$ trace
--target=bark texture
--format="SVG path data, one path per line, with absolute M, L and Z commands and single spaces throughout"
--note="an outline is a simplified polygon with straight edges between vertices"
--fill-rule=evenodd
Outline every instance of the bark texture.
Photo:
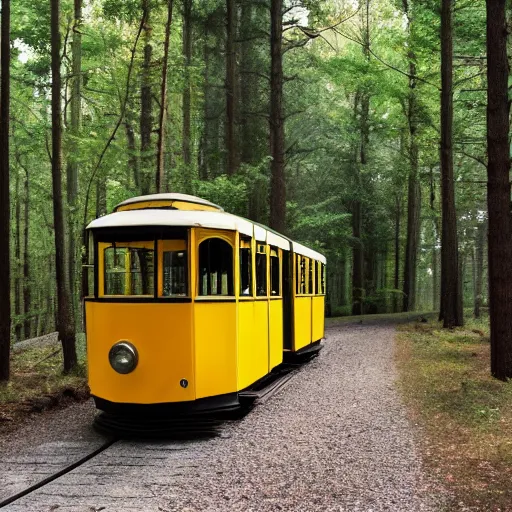
M 10 253 L 9 248 L 10 226 L 9 160 L 9 131 L 10 99 L 10 0 L 1 0 L 1 24 L 0 47 L 1 54 L 0 71 L 0 163 L 0 301 L 0 381 L 7 381 L 10 376 L 10 341 L 11 319 L 10 290 Z
M 60 0 L 51 0 L 51 36 L 52 100 L 52 175 L 53 197 L 54 230 L 55 244 L 55 263 L 57 287 L 57 328 L 63 349 L 64 361 L 64 371 L 69 372 L 76 366 L 77 362 L 74 326 L 73 311 L 69 287 L 65 250 L 65 229 L 62 190 L 62 124 L 61 101 L 61 40 L 59 28 L 60 8 Z
M 235 40 L 237 20 L 236 11 L 236 4 L 235 0 L 226 0 L 226 46 L 225 50 L 226 58 L 226 76 L 225 80 L 226 94 L 226 132 L 225 141 L 227 153 L 227 174 L 233 176 L 237 171 L 239 164 L 236 130 L 236 117 L 237 95 L 238 89 L 236 85 L 236 61 Z
M 491 341 L 491 374 L 499 379 L 504 380 L 512 377 L 512 226 L 510 207 L 511 188 L 510 181 L 510 168 L 509 117 L 510 105 L 508 95 L 508 86 L 509 68 L 507 56 L 507 37 L 506 4 L 505 0 L 487 0 L 487 61 L 488 95 L 487 118 L 488 168 L 488 253 Z
M 442 208 L 441 260 L 441 315 L 444 327 L 449 328 L 463 325 L 463 318 L 461 288 L 459 284 L 459 261 L 457 235 L 457 223 L 455 201 L 452 145 L 453 123 L 453 93 L 452 58 L 453 54 L 452 31 L 452 20 L 453 0 L 442 0 L 441 25 L 441 173 Z
M 165 28 L 164 51 L 162 70 L 161 92 L 160 99 L 159 125 L 157 149 L 157 161 L 156 188 L 158 193 L 164 192 L 165 184 L 165 134 L 167 110 L 167 83 L 168 63 L 171 23 L 172 25 L 173 0 L 169 0 L 168 3 L 166 28 Z
M 182 127 L 183 125 L 182 147 L 183 163 L 185 167 L 187 192 L 192 193 L 191 159 L 191 94 L 190 69 L 192 58 L 192 0 L 184 0 L 183 5 L 183 35 L 184 79 L 182 114 Z
M 270 212 L 270 227 L 281 233 L 286 234 L 286 193 L 285 170 L 285 144 L 283 102 L 283 74 L 282 51 L 282 22 L 283 0 L 271 0 L 271 35 L 270 40 L 271 62 L 271 85 L 270 122 L 270 132 L 271 154 L 272 158 L 271 167 Z

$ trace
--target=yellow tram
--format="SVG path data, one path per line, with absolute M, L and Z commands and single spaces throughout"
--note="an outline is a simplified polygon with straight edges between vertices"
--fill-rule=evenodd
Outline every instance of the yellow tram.
M 89 259 L 89 294 L 85 299 L 89 384 L 98 409 L 115 414 L 194 412 L 227 410 L 238 406 L 239 394 L 267 375 L 288 357 L 317 349 L 324 335 L 325 259 L 322 255 L 267 228 L 223 211 L 220 207 L 197 197 L 180 194 L 156 194 L 130 199 L 118 205 L 113 213 L 94 220 L 87 228 L 91 239 Z

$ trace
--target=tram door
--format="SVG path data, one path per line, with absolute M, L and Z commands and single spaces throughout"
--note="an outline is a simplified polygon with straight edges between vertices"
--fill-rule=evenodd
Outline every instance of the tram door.
M 293 318 L 293 252 L 282 250 L 282 273 L 283 313 L 283 346 L 284 350 L 292 350 L 293 332 L 294 325 Z

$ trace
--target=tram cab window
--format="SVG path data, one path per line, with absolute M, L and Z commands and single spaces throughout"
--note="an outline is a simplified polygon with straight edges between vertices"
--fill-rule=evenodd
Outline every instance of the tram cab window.
M 200 243 L 199 248 L 199 286 L 198 295 L 203 296 L 217 295 L 222 296 L 233 296 L 233 248 L 229 243 L 219 238 L 210 238 Z
M 163 287 L 162 294 L 164 297 L 181 296 L 187 296 L 188 292 L 187 281 L 188 281 L 187 272 L 187 252 L 184 250 L 168 251 L 164 250 L 163 255 Z
M 326 279 L 325 268 L 325 264 L 321 264 L 321 293 L 324 294 L 326 293 Z
M 271 296 L 280 296 L 281 292 L 280 285 L 281 287 L 280 268 L 279 252 L 277 248 L 271 248 L 270 253 L 270 259 L 271 289 Z
M 267 296 L 267 262 L 266 245 L 257 243 L 256 264 L 256 290 L 257 296 Z
M 313 261 L 314 266 L 315 278 L 315 295 L 319 295 L 321 293 L 320 280 L 320 269 L 321 265 L 318 261 Z
M 87 264 L 83 266 L 84 273 L 86 271 L 87 281 L 87 289 L 84 294 L 89 297 L 95 296 L 96 292 L 95 287 L 95 275 L 94 271 L 95 265 L 95 255 L 94 257 L 95 249 L 93 235 L 90 231 L 89 233 L 88 252 Z
M 251 239 L 242 239 L 240 242 L 239 257 L 240 255 L 240 296 L 253 296 L 252 285 L 252 262 Z
M 142 296 L 154 296 L 154 241 L 147 242 L 114 243 L 104 249 L 104 294 L 109 295 Z

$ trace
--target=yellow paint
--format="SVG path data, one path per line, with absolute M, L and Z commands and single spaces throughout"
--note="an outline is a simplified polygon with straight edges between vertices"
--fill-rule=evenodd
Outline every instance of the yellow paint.
M 174 208 L 179 210 L 196 211 L 219 211 L 219 208 L 211 206 L 194 203 L 183 201 L 175 201 L 142 201 L 118 207 L 115 211 L 117 212 L 122 211 L 128 211 L 152 208 Z
M 310 344 L 312 340 L 311 338 L 312 330 L 311 305 L 312 297 L 299 296 L 294 298 L 294 342 L 293 349 L 297 351 Z
M 269 370 L 271 370 L 283 362 L 283 303 L 282 299 L 269 300 Z
M 209 302 L 195 301 L 194 311 L 195 351 L 196 398 L 200 398 L 236 392 L 237 385 L 236 302 Z
M 324 331 L 325 313 L 324 309 L 325 305 L 325 296 L 317 296 L 312 298 L 312 341 L 315 342 L 322 339 L 324 336 Z
M 240 390 L 246 388 L 267 374 L 269 370 L 268 322 L 268 302 L 265 300 L 251 300 L 238 302 L 238 370 L 237 389 Z
M 192 304 L 173 303 L 169 304 L 155 303 L 106 303 L 86 301 L 87 345 L 89 368 L 89 384 L 93 395 L 113 402 L 146 404 L 192 400 L 196 399 L 193 357 L 192 330 Z M 136 347 L 139 355 L 138 367 L 131 374 L 121 375 L 114 371 L 109 364 L 108 355 L 110 348 L 119 340 L 127 340 Z M 186 379 L 189 383 L 186 389 L 180 386 L 180 379 Z

